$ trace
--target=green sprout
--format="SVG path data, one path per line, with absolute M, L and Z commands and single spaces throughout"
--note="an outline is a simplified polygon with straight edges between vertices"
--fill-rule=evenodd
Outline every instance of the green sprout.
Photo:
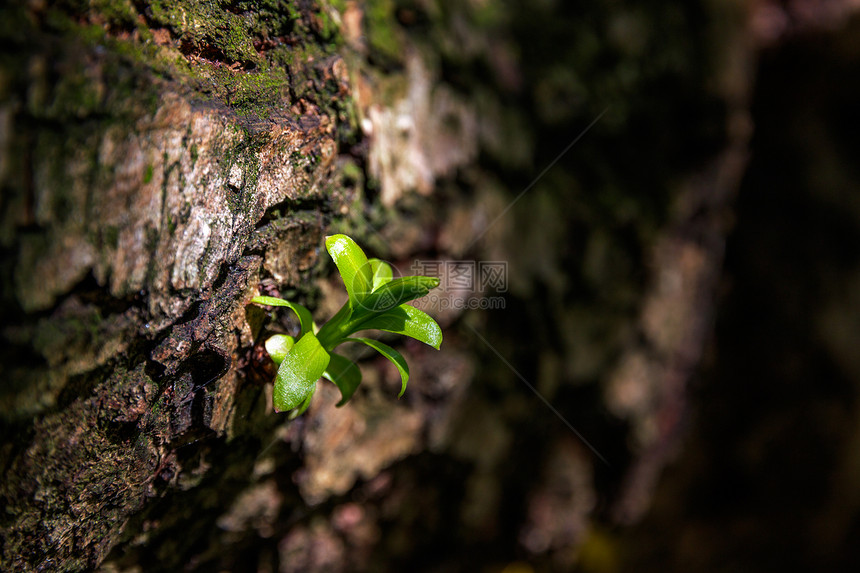
M 274 385 L 274 409 L 279 412 L 293 410 L 291 418 L 301 415 L 309 406 L 319 378 L 323 377 L 335 384 L 343 395 L 339 407 L 349 400 L 361 382 L 361 373 L 356 363 L 332 351 L 342 343 L 350 341 L 360 342 L 376 350 L 395 365 L 401 376 L 400 397 L 404 393 L 409 377 L 409 368 L 403 356 L 396 350 L 378 340 L 352 336 L 359 331 L 374 329 L 410 336 L 439 350 L 442 340 L 441 329 L 434 319 L 420 310 L 405 303 L 424 296 L 440 283 L 437 277 L 411 276 L 394 279 L 391 266 L 378 259 L 369 259 L 357 244 L 346 235 L 339 234 L 326 237 L 326 248 L 336 265 L 347 290 L 348 300 L 338 312 L 319 329 L 313 321 L 310 311 L 302 305 L 274 297 L 256 296 L 250 302 L 263 305 L 288 307 L 298 315 L 301 332 L 297 340 L 287 335 L 279 334 L 266 339 L 265 348 L 279 368 Z

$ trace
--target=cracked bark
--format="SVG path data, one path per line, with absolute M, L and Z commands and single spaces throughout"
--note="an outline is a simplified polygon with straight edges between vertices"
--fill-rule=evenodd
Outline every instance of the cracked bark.
M 199 2 L 186 0 L 21 6 L 3 9 L 0 124 L 3 380 L 0 396 L 2 569 L 26 571 L 246 570 L 265 571 L 415 570 L 499 567 L 525 559 L 541 570 L 616 568 L 621 542 L 606 527 L 639 523 L 648 510 L 662 471 L 680 449 L 690 411 L 688 386 L 707 344 L 735 193 L 747 162 L 751 77 L 762 20 L 749 21 L 742 2 L 640 8 L 448 2 Z M 504 313 L 435 308 L 446 337 L 440 353 L 402 341 L 413 375 L 406 396 L 395 402 L 400 377 L 384 362 L 359 357 L 365 381 L 352 403 L 339 410 L 335 388 L 322 384 L 308 413 L 292 423 L 271 412 L 271 368 L 259 344 L 266 333 L 296 331 L 291 318 L 245 306 L 256 292 L 293 298 L 313 308 L 318 323 L 334 313 L 344 294 L 320 255 L 321 238 L 332 230 L 346 233 L 408 275 L 414 259 L 506 261 L 509 271 Z M 521 374 L 611 462 L 607 467 L 520 383 Z M 607 113 L 558 165 L 555 157 L 604 109 Z

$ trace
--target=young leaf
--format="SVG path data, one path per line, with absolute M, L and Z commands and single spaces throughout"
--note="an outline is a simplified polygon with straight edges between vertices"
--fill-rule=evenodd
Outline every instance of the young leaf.
M 276 411 L 280 412 L 292 409 L 300 406 L 307 401 L 314 391 L 316 382 L 322 375 L 329 363 L 330 359 L 329 355 L 312 332 L 306 332 L 287 354 L 279 368 L 274 386 L 274 406 Z
M 381 286 L 391 281 L 393 277 L 393 271 L 391 266 L 387 263 L 378 259 L 374 258 L 369 260 L 371 267 L 373 278 L 372 292 L 376 290 Z
M 409 276 L 393 280 L 382 285 L 363 301 L 360 309 L 356 309 L 355 318 L 373 313 L 375 314 L 387 311 L 404 303 L 426 295 L 433 288 L 439 285 L 440 280 L 436 277 L 414 276 Z
M 346 335 L 342 333 L 345 324 L 349 319 L 352 313 L 350 307 L 349 302 L 346 302 L 341 308 L 332 318 L 323 325 L 317 334 L 320 342 L 327 350 L 331 350 L 341 342 Z
M 345 235 L 339 234 L 326 237 L 326 248 L 336 265 L 344 283 L 349 297 L 350 307 L 354 308 L 369 295 L 372 289 L 373 279 L 371 265 L 361 248 L 350 238 Z
M 362 377 L 360 370 L 356 364 L 345 357 L 334 353 L 330 353 L 330 364 L 322 376 L 334 383 L 340 389 L 342 396 L 342 400 L 336 405 L 339 407 L 345 404 L 352 396 L 361 382 Z
M 303 333 L 297 342 L 285 335 L 275 335 L 265 344 L 273 360 L 280 363 L 274 391 L 275 411 L 292 410 L 290 418 L 295 418 L 307 409 L 314 394 L 318 377 L 323 376 L 336 384 L 343 395 L 339 406 L 348 401 L 361 382 L 361 372 L 357 365 L 346 358 L 329 352 L 346 340 L 355 340 L 372 347 L 395 364 L 401 376 L 401 396 L 405 390 L 409 377 L 408 365 L 400 353 L 383 343 L 372 339 L 348 336 L 360 330 L 378 329 L 412 337 L 438 349 L 442 341 L 441 329 L 431 317 L 406 302 L 424 296 L 440 283 L 438 278 L 419 276 L 406 277 L 394 280 L 392 267 L 379 259 L 368 259 L 355 242 L 345 235 L 334 235 L 326 238 L 326 248 L 337 266 L 349 295 L 347 303 L 319 330 L 313 323 L 311 313 L 303 306 L 273 297 L 257 296 L 252 303 L 290 307 L 299 317 Z
M 361 323 L 361 329 L 376 329 L 408 336 L 434 347 L 438 350 L 442 342 L 442 333 L 441 329 L 434 319 L 419 309 L 407 304 L 403 304 L 398 307 L 394 308 Z
M 409 377 L 409 370 L 408 365 L 403 357 L 398 351 L 383 343 L 376 340 L 358 337 L 348 339 L 361 342 L 373 348 L 392 362 L 397 368 L 401 376 L 401 390 L 397 397 L 402 396 L 405 391 Z
M 316 385 L 314 384 L 311 389 L 311 391 L 297 409 L 294 410 L 289 414 L 288 419 L 292 420 L 304 413 L 308 408 L 311 402 L 316 390 Z
M 263 305 L 287 307 L 293 310 L 298 316 L 300 322 L 301 334 L 303 335 L 308 332 L 313 332 L 313 320 L 310 311 L 305 307 L 297 303 L 290 302 L 279 298 L 266 296 L 256 296 L 249 302 Z
M 292 336 L 280 334 L 276 334 L 268 338 L 265 342 L 265 346 L 266 350 L 277 366 L 281 364 L 289 351 L 294 346 L 295 341 Z

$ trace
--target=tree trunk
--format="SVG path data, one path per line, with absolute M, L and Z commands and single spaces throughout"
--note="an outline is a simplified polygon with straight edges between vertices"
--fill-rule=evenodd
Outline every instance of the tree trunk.
M 90 8 L 22 7 L 4 9 L 5 41 L 15 47 L 4 56 L 3 237 L 5 275 L 4 424 L 4 518 L 3 569 L 79 571 L 97 566 L 117 543 L 141 545 L 142 535 L 176 542 L 178 551 L 187 551 L 186 541 L 169 532 L 196 503 L 188 499 L 169 509 L 161 503 L 183 491 L 217 492 L 210 509 L 227 504 L 244 484 L 229 475 L 246 477 L 263 444 L 282 420 L 267 407 L 267 388 L 240 374 L 249 362 L 253 341 L 244 306 L 265 275 L 282 287 L 307 290 L 327 213 L 345 206 L 349 190 L 331 191 L 344 106 L 339 99 L 348 87 L 343 65 L 320 22 L 329 16 L 319 8 L 268 13 L 263 9 L 243 14 L 194 2 Z M 210 472 L 226 480 L 218 487 L 204 485 Z
M 689 410 L 687 388 L 709 336 L 733 201 L 747 158 L 753 38 L 742 1 L 630 9 L 601 3 L 406 1 L 103 1 L 2 7 L 0 90 L 0 248 L 2 252 L 2 461 L 0 569 L 17 571 L 154 570 L 304 571 L 500 569 L 527 559 L 536 570 L 611 570 L 619 566 L 615 539 L 602 527 L 637 523 L 646 514 L 660 473 L 679 448 Z M 272 410 L 272 366 L 261 344 L 268 333 L 297 331 L 292 317 L 247 305 L 260 292 L 309 305 L 320 325 L 345 298 L 321 248 L 324 235 L 343 231 L 406 274 L 431 266 L 449 280 L 428 308 L 446 332 L 441 352 L 399 340 L 412 370 L 410 388 L 398 402 L 399 375 L 382 362 L 359 356 L 364 381 L 354 400 L 340 409 L 335 387 L 322 381 L 310 411 L 293 421 Z M 473 264 L 506 272 L 460 290 L 452 272 Z

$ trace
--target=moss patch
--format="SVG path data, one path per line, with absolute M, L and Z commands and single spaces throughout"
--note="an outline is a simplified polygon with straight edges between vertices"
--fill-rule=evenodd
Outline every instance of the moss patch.
M 337 86 L 327 84 L 326 65 L 342 44 L 338 26 L 328 6 L 321 3 L 272 0 L 236 2 L 184 0 L 155 0 L 143 6 L 128 0 L 99 0 L 88 2 L 75 0 L 47 8 L 44 18 L 48 27 L 80 38 L 87 43 L 107 46 L 110 50 L 147 67 L 160 76 L 182 83 L 202 97 L 216 100 L 249 119 L 265 119 L 288 112 L 301 99 L 313 103 L 323 111 L 330 109 L 336 113 Z M 81 94 L 73 99 L 86 111 L 99 105 L 97 94 L 84 92 L 86 76 L 75 74 L 81 85 L 67 87 Z

